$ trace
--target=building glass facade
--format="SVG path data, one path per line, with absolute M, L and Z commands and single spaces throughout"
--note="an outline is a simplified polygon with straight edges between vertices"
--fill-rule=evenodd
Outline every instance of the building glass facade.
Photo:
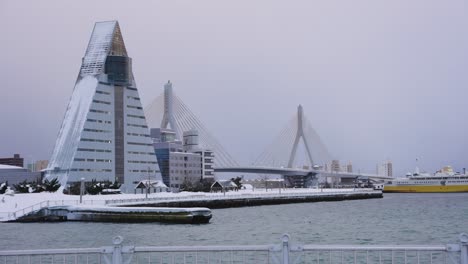
M 83 178 L 87 181 L 95 179 L 99 181 L 107 180 L 122 183 L 122 191 L 133 192 L 133 186 L 143 179 L 147 179 L 150 173 L 159 179 L 157 163 L 138 92 L 132 72 L 132 59 L 128 57 L 119 26 L 118 21 L 109 21 L 96 23 L 81 66 L 80 73 L 67 109 L 46 173 L 48 179 L 58 178 L 62 185 L 72 182 L 76 182 Z

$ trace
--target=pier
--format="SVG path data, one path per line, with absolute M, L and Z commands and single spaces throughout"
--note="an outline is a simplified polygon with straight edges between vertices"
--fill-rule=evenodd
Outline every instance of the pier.
M 319 189 L 286 189 L 282 191 L 279 189 L 264 193 L 258 192 L 230 192 L 228 195 L 224 194 L 196 194 L 185 197 L 149 198 L 131 199 L 115 199 L 106 201 L 107 205 L 117 206 L 136 207 L 142 206 L 151 207 L 206 207 L 212 209 L 216 209 L 236 207 L 282 204 L 295 203 L 320 202 L 381 198 L 383 197 L 382 191 L 375 191 L 371 189 L 328 189 L 321 190 Z
M 78 206 L 54 206 L 41 209 L 28 214 L 11 221 L 14 222 L 45 222 L 68 221 L 103 222 L 116 222 L 120 223 L 125 222 L 133 223 L 152 222 L 178 223 L 183 224 L 193 224 L 208 223 L 212 216 L 211 211 L 206 208 L 159 208 L 137 207 L 122 207 L 96 206 L 76 205 Z
M 211 217 L 211 209 L 251 206 L 269 205 L 295 203 L 320 202 L 365 199 L 383 198 L 382 192 L 369 189 L 276 189 L 262 190 L 257 189 L 253 191 L 240 190 L 223 193 L 154 193 L 146 197 L 142 195 L 127 194 L 98 196 L 86 196 L 81 203 L 78 197 L 66 195 L 28 194 L 20 194 L 10 198 L 10 205 L 19 202 L 24 205 L 11 211 L 0 212 L 0 222 L 65 221 L 104 221 L 127 222 L 178 222 L 192 223 L 189 219 L 194 217 L 196 223 L 204 221 L 208 222 Z M 170 217 L 168 209 L 178 213 L 183 209 L 187 215 L 175 217 L 173 213 Z M 24 199 L 32 195 L 33 199 Z M 34 205 L 29 201 L 37 201 Z

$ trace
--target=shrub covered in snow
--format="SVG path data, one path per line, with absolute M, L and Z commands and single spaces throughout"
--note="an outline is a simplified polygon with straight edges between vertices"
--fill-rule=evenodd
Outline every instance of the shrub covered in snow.
M 55 178 L 51 180 L 50 181 L 46 179 L 43 183 L 41 187 L 43 188 L 43 191 L 50 192 L 56 192 L 61 186 L 57 178 Z
M 92 182 L 85 182 L 85 193 L 87 194 L 94 195 L 101 194 L 103 190 L 116 189 L 116 190 L 120 188 L 121 184 L 117 182 L 112 183 L 111 181 L 98 181 L 94 179 L 90 181 Z M 81 183 L 79 182 L 73 182 L 75 183 L 71 184 L 68 190 L 64 191 L 65 194 L 78 195 L 80 194 L 80 187 Z
M 196 181 L 185 180 L 181 186 L 181 191 L 194 192 L 210 192 L 211 188 L 212 183 L 213 185 L 213 180 L 209 179 L 202 179 L 204 180 Z
M 0 194 L 4 194 L 6 191 L 8 187 L 8 181 L 5 182 L 0 184 Z
M 119 189 L 121 185 L 117 182 L 111 183 L 113 182 L 107 181 L 102 181 L 98 182 L 98 181 L 94 179 L 90 182 L 87 182 L 86 185 L 86 192 L 91 195 L 94 195 L 102 193 L 103 190 L 106 189 Z
M 36 182 L 27 182 L 25 179 L 24 181 L 17 184 L 14 184 L 13 186 L 17 193 L 38 193 L 42 191 L 42 187 Z
M 87 182 L 86 185 L 86 192 L 91 195 L 96 195 L 98 194 L 104 189 L 101 182 L 97 182 L 94 178 L 91 182 Z
M 46 180 L 42 183 L 36 182 L 27 182 L 26 180 L 20 183 L 16 184 L 13 185 L 17 193 L 32 193 L 49 192 L 53 192 L 57 191 L 60 187 L 61 186 L 57 179 L 56 178 L 51 180 Z

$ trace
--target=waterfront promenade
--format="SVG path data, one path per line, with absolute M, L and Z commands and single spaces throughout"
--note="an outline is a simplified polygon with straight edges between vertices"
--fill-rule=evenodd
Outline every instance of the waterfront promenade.
M 102 205 L 115 206 L 141 206 L 150 205 L 155 206 L 159 204 L 159 206 L 187 207 L 200 206 L 204 204 L 215 204 L 217 208 L 234 207 L 241 206 L 238 201 L 243 201 L 245 206 L 254 205 L 288 203 L 297 202 L 355 199 L 360 198 L 381 198 L 383 193 L 369 189 L 259 189 L 253 190 L 245 190 L 233 191 L 222 193 L 195 193 L 189 192 L 173 193 L 163 192 L 148 194 L 89 195 L 83 196 L 81 204 L 91 206 Z M 51 206 L 74 205 L 80 204 L 80 196 L 67 195 L 56 193 L 34 193 L 32 194 L 16 194 L 12 196 L 3 195 L 4 202 L 0 203 L 0 221 L 10 221 L 39 210 Z M 274 201 L 270 203 L 262 203 L 266 201 Z
M 267 192 L 266 190 L 232 192 L 219 194 L 213 193 L 208 195 L 202 194 L 195 194 L 188 196 L 174 197 L 136 198 L 107 200 L 106 205 L 125 206 L 151 206 L 174 207 L 206 207 L 214 209 L 237 207 L 267 205 L 313 202 L 353 200 L 379 198 L 383 197 L 382 192 L 363 188 L 361 189 L 278 189 Z

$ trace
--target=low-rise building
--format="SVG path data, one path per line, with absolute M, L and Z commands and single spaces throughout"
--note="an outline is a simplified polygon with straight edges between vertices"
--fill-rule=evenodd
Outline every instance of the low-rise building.
M 12 157 L 4 158 L 0 158 L 0 164 L 4 165 L 8 165 L 20 167 L 24 167 L 24 158 L 20 157 L 20 154 L 14 154 L 14 156 Z
M 24 168 L 16 166 L 6 165 L 1 164 L 0 167 L 0 184 L 3 183 L 8 182 L 8 185 L 12 187 L 13 189 L 13 185 L 23 182 L 23 181 L 30 182 L 42 181 L 42 173 L 40 172 L 31 172 Z
M 214 170 L 213 166 L 214 160 L 214 155 L 212 151 L 200 148 L 198 144 L 198 132 L 195 130 L 184 132 L 184 142 L 177 140 L 175 131 L 171 129 L 157 128 L 153 128 L 150 133 L 153 140 L 153 144 L 158 161 L 163 181 L 167 186 L 173 189 L 180 189 L 185 182 L 189 181 L 193 183 L 205 179 L 214 179 Z

